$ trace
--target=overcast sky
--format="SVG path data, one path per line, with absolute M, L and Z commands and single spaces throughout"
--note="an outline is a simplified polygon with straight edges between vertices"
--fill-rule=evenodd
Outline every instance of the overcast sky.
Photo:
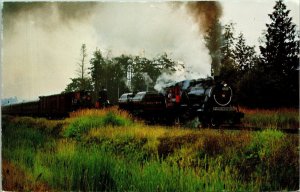
M 266 23 L 271 23 L 268 14 L 273 13 L 273 8 L 275 4 L 275 1 L 269 0 L 229 0 L 227 1 L 222 1 L 223 9 L 223 15 L 222 20 L 225 24 L 231 21 L 237 25 L 235 25 L 237 33 L 241 32 L 244 34 L 248 44 L 251 45 L 259 45 L 258 40 L 262 35 L 263 30 L 266 30 Z M 289 0 L 283 2 L 287 5 L 287 9 L 291 10 L 289 16 L 293 17 L 294 24 L 297 24 L 297 29 L 299 30 L 299 0 Z
M 2 11 L 4 18 L 2 46 L 2 64 L 1 68 L 2 76 L 2 98 L 17 96 L 19 100 L 23 99 L 28 100 L 37 99 L 38 96 L 56 94 L 64 90 L 70 79 L 76 77 L 76 70 L 80 55 L 80 49 L 82 42 L 86 44 L 90 59 L 95 48 L 100 48 L 105 55 L 109 49 L 115 57 L 121 54 L 143 55 L 152 58 L 164 52 L 174 59 L 185 63 L 194 74 L 180 74 L 181 78 L 196 77 L 204 77 L 210 74 L 210 56 L 203 39 L 203 34 L 199 33 L 198 25 L 185 8 L 175 8 L 168 3 L 155 2 L 132 3 L 101 3 L 72 8 L 70 13 L 61 12 L 65 7 L 57 7 L 55 3 L 51 3 L 46 6 L 38 6 L 30 10 L 18 10 L 13 13 Z M 266 28 L 265 24 L 269 22 L 268 14 L 272 12 L 276 1 L 267 1 L 259 0 L 253 1 L 228 0 L 221 1 L 222 9 L 222 15 L 221 20 L 223 24 L 231 22 L 235 23 L 236 33 L 243 32 L 248 44 L 258 46 L 258 40 Z M 295 0 L 286 1 L 287 9 L 292 10 L 290 14 L 299 31 L 299 2 Z

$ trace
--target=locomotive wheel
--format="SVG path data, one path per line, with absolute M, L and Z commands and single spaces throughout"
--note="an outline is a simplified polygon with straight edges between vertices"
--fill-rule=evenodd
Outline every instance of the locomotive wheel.
M 174 119 L 174 125 L 176 126 L 180 126 L 180 119 L 181 118 L 177 117 Z
M 220 122 L 218 121 L 219 120 L 214 117 L 210 117 L 210 122 L 209 123 L 210 127 L 214 128 L 218 128 L 220 126 Z

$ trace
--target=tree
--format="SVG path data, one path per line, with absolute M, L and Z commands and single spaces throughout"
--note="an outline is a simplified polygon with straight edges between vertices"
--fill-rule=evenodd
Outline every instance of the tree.
M 182 64 L 178 64 L 180 63 L 176 62 L 170 58 L 169 57 L 166 52 L 161 55 L 159 56 L 158 57 L 153 59 L 153 62 L 155 66 L 155 68 L 159 69 L 160 71 L 164 70 L 165 71 L 169 71 L 171 73 L 178 71 L 176 70 L 180 70 L 186 67 Z
M 103 57 L 102 52 L 97 48 L 92 58 L 90 61 L 91 65 L 90 71 L 92 79 L 92 83 L 95 91 L 94 96 L 98 98 L 98 93 L 102 88 L 106 88 L 109 100 L 113 103 L 117 103 L 117 101 L 121 93 L 130 91 L 129 90 L 126 84 L 127 80 L 127 70 L 130 63 L 130 59 L 131 57 L 123 55 L 118 57 L 112 57 L 110 52 L 107 57 Z
M 299 91 L 298 90 L 299 86 L 298 82 L 299 64 L 299 39 L 297 39 L 296 25 L 292 23 L 292 19 L 289 15 L 290 10 L 287 10 L 285 5 L 282 0 L 278 0 L 275 5 L 273 13 L 269 15 L 271 22 L 270 24 L 266 24 L 267 30 L 264 36 L 264 45 L 259 47 L 262 55 L 262 61 L 261 68 L 266 78 L 264 83 L 265 89 L 264 96 L 267 101 L 269 101 L 270 106 L 279 105 L 291 105 L 298 106 Z M 272 99 L 267 100 L 270 95 Z
M 113 103 L 117 103 L 118 99 L 122 93 L 126 92 L 130 91 L 129 90 L 126 84 L 126 71 L 125 66 L 122 65 L 122 63 L 118 63 L 118 62 L 119 61 L 114 58 L 108 59 L 110 58 L 106 58 L 106 65 L 104 70 L 109 75 L 105 77 L 106 79 L 106 87 L 108 90 L 108 96 L 111 102 Z
M 90 71 L 92 81 L 94 90 L 95 92 L 99 92 L 101 88 L 102 87 L 106 87 L 106 80 L 105 76 L 107 75 L 105 70 L 106 66 L 105 60 L 100 50 L 98 49 L 97 48 L 93 55 L 93 58 L 91 58 L 90 63 L 91 64 Z
M 166 53 L 163 54 L 158 57 L 153 59 L 149 59 L 145 57 L 137 56 L 123 55 L 116 57 L 103 57 L 103 56 L 100 50 L 96 49 L 90 62 L 91 66 L 90 71 L 92 84 L 95 91 L 94 97 L 97 97 L 97 94 L 103 87 L 107 89 L 109 99 L 114 103 L 116 103 L 120 95 L 125 92 L 131 91 L 135 92 L 140 91 L 149 91 L 154 90 L 154 86 L 156 81 L 161 74 L 165 71 L 172 73 L 184 67 L 184 66 L 170 59 Z
M 238 79 L 235 85 L 235 95 L 237 100 L 239 104 L 250 107 L 256 107 L 261 105 L 260 102 L 261 102 L 260 95 L 261 89 L 260 85 L 261 79 L 261 73 L 257 70 L 257 66 L 259 61 L 258 57 L 255 51 L 254 46 L 250 46 L 246 45 L 246 41 L 243 34 L 241 32 L 236 39 L 233 51 L 234 67 L 236 71 L 236 79 Z
M 74 78 L 71 78 L 71 83 L 67 85 L 67 86 L 64 91 L 64 92 L 68 92 L 84 90 L 92 90 L 91 80 L 87 75 L 85 64 L 87 55 L 86 50 L 86 45 L 84 44 L 83 43 L 80 50 L 80 54 L 81 56 L 80 61 L 78 64 L 78 69 L 76 70 L 78 77 Z
M 235 66 L 234 54 L 233 54 L 235 38 L 234 35 L 234 31 L 235 31 L 233 22 L 228 24 L 224 25 L 222 34 L 221 38 L 222 42 L 221 40 L 222 45 L 220 49 L 221 55 L 221 62 L 220 71 L 219 75 L 221 79 L 230 84 L 235 90 L 236 88 L 238 79 L 237 78 L 238 74 L 236 69 Z
M 222 53 L 221 59 L 221 63 L 222 67 L 226 67 L 226 65 L 229 65 L 234 66 L 233 51 L 234 47 L 233 47 L 235 39 L 234 34 L 234 24 L 232 23 L 228 23 L 230 24 L 226 24 L 223 28 L 222 38 L 221 55 Z
M 125 83 L 130 91 L 131 89 L 131 80 L 133 76 L 133 60 L 132 56 L 122 54 L 121 56 L 118 56 L 114 58 L 114 62 L 121 66 L 124 72 L 124 79 Z
M 255 51 L 254 46 L 250 46 L 246 45 L 245 39 L 242 33 L 240 33 L 237 39 L 237 41 L 234 47 L 233 53 L 233 57 L 236 69 L 240 72 L 242 72 L 243 73 L 239 75 L 241 75 L 248 71 L 254 67 L 258 60 L 258 58 Z
M 268 15 L 270 16 L 272 22 L 270 24 L 266 24 L 267 28 L 267 32 L 265 34 L 265 46 L 260 46 L 262 57 L 264 64 L 264 68 L 267 70 L 278 73 L 284 76 L 288 76 L 290 72 L 294 70 L 298 67 L 299 41 L 296 40 L 297 35 L 296 30 L 296 25 L 292 23 L 292 18 L 288 16 L 290 11 L 291 10 L 286 10 L 286 6 L 284 4 L 282 0 L 279 0 L 274 7 L 274 12 Z
M 65 92 L 71 92 L 83 90 L 87 90 L 89 91 L 93 90 L 92 83 L 90 78 L 83 78 L 85 79 L 77 78 L 71 78 L 71 83 L 69 83 L 65 89 L 64 93 Z M 85 89 L 81 89 L 81 87 L 85 87 Z
M 77 71 L 79 76 L 82 80 L 86 77 L 86 72 L 85 61 L 87 56 L 86 49 L 86 45 L 84 44 L 82 44 L 81 49 L 81 58 L 79 63 L 78 64 L 79 67 Z
M 169 56 L 165 53 L 164 53 L 153 59 L 152 60 L 144 57 L 137 56 L 132 58 L 132 68 L 131 72 L 132 72 L 131 84 L 133 91 L 155 90 L 154 89 L 154 88 L 156 81 L 160 75 L 164 72 L 170 73 L 171 74 L 178 70 L 184 68 L 184 65 L 174 61 L 168 57 Z

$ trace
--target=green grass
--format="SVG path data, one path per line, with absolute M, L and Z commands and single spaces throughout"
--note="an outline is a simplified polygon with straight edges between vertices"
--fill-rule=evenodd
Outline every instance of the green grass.
M 64 140 L 57 144 L 55 153 L 46 153 L 42 150 L 39 150 L 30 158 L 34 165 L 29 166 L 28 162 L 20 161 L 16 159 L 11 160 L 20 164 L 24 164 L 28 171 L 33 173 L 33 179 L 45 182 L 53 188 L 58 190 L 71 191 L 75 190 L 94 191 L 148 191 L 174 191 L 217 190 L 217 191 L 225 189 L 229 190 L 240 189 L 249 189 L 241 183 L 236 182 L 229 169 L 223 170 L 221 166 L 217 164 L 210 167 L 206 172 L 205 168 L 198 170 L 198 174 L 194 172 L 192 168 L 187 168 L 183 169 L 176 165 L 171 165 L 166 162 L 161 162 L 155 160 L 147 161 L 142 165 L 137 161 L 133 160 L 129 161 L 123 158 L 117 157 L 109 152 L 94 145 L 88 147 L 78 146 L 73 142 L 68 140 Z M 20 151 L 14 151 L 23 156 L 24 153 L 18 153 Z
M 71 120 L 71 122 L 64 131 L 63 135 L 66 137 L 74 137 L 78 139 L 85 133 L 89 131 L 90 129 L 95 128 L 100 128 L 108 126 L 116 127 L 119 126 L 130 126 L 132 123 L 132 121 L 123 117 L 116 115 L 113 111 L 109 111 L 104 115 L 100 116 L 94 115 L 90 115 L 78 117 Z
M 147 126 L 139 122 L 135 122 L 125 113 L 112 110 L 107 111 L 82 111 L 63 121 L 51 121 L 44 119 L 36 119 L 27 117 L 3 119 L 2 138 L 3 145 L 2 152 L 3 159 L 8 161 L 25 171 L 32 183 L 44 183 L 52 189 L 59 191 L 197 191 L 227 191 L 294 190 L 298 188 L 299 175 L 298 152 L 298 135 L 288 135 L 276 130 L 267 130 L 259 132 L 237 131 L 224 131 L 204 129 L 200 130 L 175 128 L 156 126 Z

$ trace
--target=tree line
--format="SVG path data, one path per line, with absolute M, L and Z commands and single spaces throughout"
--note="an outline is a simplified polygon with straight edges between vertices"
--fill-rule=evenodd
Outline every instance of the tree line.
M 233 22 L 223 26 L 219 23 L 208 31 L 206 38 L 207 46 L 214 47 L 211 52 L 212 58 L 212 74 L 217 75 L 222 79 L 231 84 L 234 89 L 237 101 L 241 105 L 249 107 L 261 107 L 265 108 L 282 107 L 299 107 L 299 31 L 296 30 L 296 26 L 292 21 L 292 17 L 289 16 L 290 10 L 288 10 L 282 0 L 278 0 L 273 8 L 273 12 L 269 16 L 272 23 L 266 24 L 266 30 L 262 35 L 259 49 L 261 53 L 257 53 L 254 46 L 247 45 L 243 34 L 241 33 L 236 36 Z M 219 30 L 221 35 L 216 37 Z
M 206 45 L 210 51 L 212 60 L 211 65 L 211 75 L 216 76 L 232 85 L 237 102 L 241 105 L 251 107 L 299 107 L 299 32 L 296 28 L 283 1 L 279 0 L 275 4 L 273 11 L 269 16 L 271 20 L 271 24 L 266 24 L 266 30 L 262 35 L 259 49 L 261 53 L 257 53 L 254 46 L 250 46 L 246 44 L 246 40 L 243 33 L 235 34 L 234 22 L 223 25 L 219 22 L 208 30 L 205 37 Z M 123 54 L 116 57 L 104 56 L 100 49 L 96 49 L 90 61 L 90 68 L 86 68 L 86 46 L 84 43 L 81 48 L 80 62 L 78 64 L 78 73 L 77 77 L 71 79 L 71 83 L 67 85 L 65 92 L 81 90 L 90 90 L 96 93 L 103 88 L 108 88 L 108 96 L 113 103 L 116 103 L 119 96 L 124 92 L 135 91 L 154 90 L 154 86 L 159 76 L 163 73 L 167 73 L 171 74 L 180 69 L 184 68 L 183 64 L 173 60 L 165 53 L 151 59 L 141 56 L 136 56 Z
M 180 63 L 173 60 L 165 53 L 151 59 L 149 59 L 143 56 L 123 55 L 111 58 L 110 54 L 104 56 L 100 49 L 96 49 L 90 61 L 90 68 L 85 68 L 86 46 L 84 43 L 81 48 L 81 59 L 78 65 L 78 78 L 71 78 L 71 83 L 67 85 L 65 92 L 84 90 L 94 91 L 97 98 L 98 92 L 104 88 L 108 88 L 108 96 L 112 103 L 116 103 L 121 94 L 128 92 L 135 92 L 148 90 L 149 91 L 153 91 L 157 78 L 163 73 L 171 73 L 176 71 L 179 66 L 184 67 Z

